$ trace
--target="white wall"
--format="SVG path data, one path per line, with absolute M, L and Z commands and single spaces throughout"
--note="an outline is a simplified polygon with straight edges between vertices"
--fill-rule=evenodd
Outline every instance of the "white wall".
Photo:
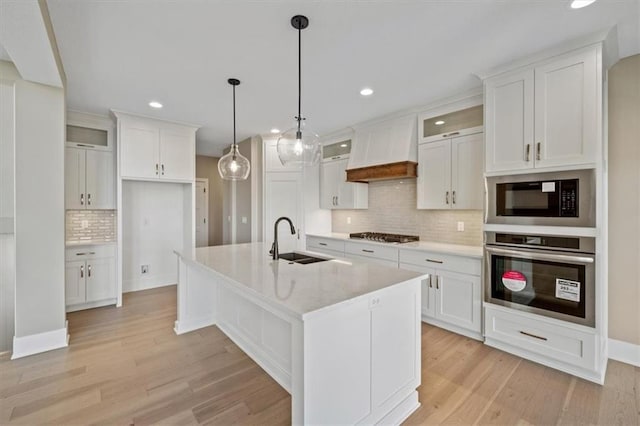
M 185 200 L 190 200 L 192 185 L 171 183 L 132 181 L 123 181 L 122 189 L 123 263 L 123 292 L 127 292 L 175 284 L 177 283 L 177 260 L 173 250 L 183 250 L 185 238 L 184 229 L 184 210 Z M 141 275 L 141 265 L 149 265 L 149 274 Z
M 15 338 L 65 329 L 64 274 L 64 147 L 65 125 L 65 95 L 63 89 L 22 80 L 13 65 L 7 62 L 0 62 L 0 79 L 15 81 L 15 245 L 16 249 Z M 65 340 L 49 346 L 64 346 Z

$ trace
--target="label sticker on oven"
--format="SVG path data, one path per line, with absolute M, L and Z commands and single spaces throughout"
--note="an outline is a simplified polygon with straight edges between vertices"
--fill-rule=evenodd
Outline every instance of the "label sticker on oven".
M 580 302 L 580 289 L 581 283 L 577 281 L 570 280 L 557 278 L 556 283 L 555 298 L 563 299 L 576 302 Z
M 516 292 L 522 291 L 526 286 L 526 277 L 522 273 L 518 271 L 510 270 L 503 273 L 502 278 L 502 282 L 505 287 L 510 290 Z
M 556 183 L 552 181 L 553 182 L 543 182 L 542 185 L 542 192 L 555 192 L 556 188 L 555 190 Z

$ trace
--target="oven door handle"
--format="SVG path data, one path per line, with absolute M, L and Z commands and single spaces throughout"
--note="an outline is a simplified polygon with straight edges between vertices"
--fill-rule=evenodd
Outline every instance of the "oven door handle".
M 514 256 L 528 259 L 552 261 L 557 262 L 564 262 L 582 264 L 591 264 L 595 261 L 594 257 L 563 254 L 553 254 L 506 249 L 493 247 L 485 247 L 486 251 L 490 253 Z

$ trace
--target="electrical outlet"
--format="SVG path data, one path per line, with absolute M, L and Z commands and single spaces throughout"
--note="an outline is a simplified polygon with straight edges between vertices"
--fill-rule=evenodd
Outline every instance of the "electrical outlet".
M 242 224 L 247 224 L 248 220 L 246 216 L 243 216 L 241 219 Z
M 149 271 L 149 265 L 141 265 L 141 274 L 147 274 Z
M 457 231 L 462 232 L 464 231 L 464 222 L 462 221 L 458 221 L 457 224 Z
M 351 217 L 347 217 L 347 224 L 351 224 Z
M 82 220 L 81 223 L 81 228 L 84 229 L 88 228 L 89 224 L 88 225 L 88 220 Z

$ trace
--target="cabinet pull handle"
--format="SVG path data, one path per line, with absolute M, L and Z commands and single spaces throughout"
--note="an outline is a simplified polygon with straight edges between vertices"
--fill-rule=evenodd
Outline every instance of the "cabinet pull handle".
M 81 253 L 76 253 L 77 256 L 86 255 L 93 255 L 96 253 L 94 252 L 79 252 Z
M 339 196 L 336 196 L 336 206 L 340 205 L 339 204 Z
M 527 144 L 526 147 L 525 161 L 528 162 L 530 161 L 530 144 Z
M 449 191 L 446 191 L 445 199 L 446 201 L 447 206 L 449 203 Z
M 91 145 L 76 143 L 76 146 L 80 147 L 89 148 L 95 148 L 95 146 Z
M 538 142 L 536 145 L 536 160 L 541 160 L 541 142 Z
M 334 159 L 339 159 L 342 157 L 340 156 L 335 156 L 330 159 L 336 160 Z
M 317 243 L 321 246 L 327 246 L 327 244 L 325 243 Z
M 428 262 L 432 263 L 443 264 L 443 261 L 439 260 L 437 260 L 426 258 L 428 259 L 424 259 Z
M 88 265 L 88 277 L 91 277 L 91 265 Z
M 453 133 L 445 134 L 444 133 L 443 137 L 449 137 L 459 135 L 459 132 L 451 132 Z
M 156 163 L 155 168 L 156 175 L 160 174 L 159 173 L 159 165 L 160 164 Z
M 362 249 L 362 252 L 370 253 L 374 253 L 374 250 Z
M 428 275 L 428 279 L 429 287 L 432 288 L 433 288 L 432 283 L 432 275 L 430 274 Z
M 436 290 L 439 290 L 439 277 L 436 275 L 435 279 L 436 283 Z
M 452 204 L 456 204 L 456 192 L 455 189 L 452 193 Z
M 527 332 L 521 331 L 519 331 L 519 333 L 530 337 L 545 341 L 549 340 L 548 339 L 544 337 L 535 335 Z
M 87 193 L 87 204 L 90 205 L 91 205 L 91 194 L 89 193 Z
M 84 205 L 84 194 L 80 194 L 80 205 Z
M 84 278 L 84 265 L 81 265 L 80 268 L 80 278 Z
M 164 177 L 165 172 L 165 168 L 164 164 L 161 165 L 162 174 Z

